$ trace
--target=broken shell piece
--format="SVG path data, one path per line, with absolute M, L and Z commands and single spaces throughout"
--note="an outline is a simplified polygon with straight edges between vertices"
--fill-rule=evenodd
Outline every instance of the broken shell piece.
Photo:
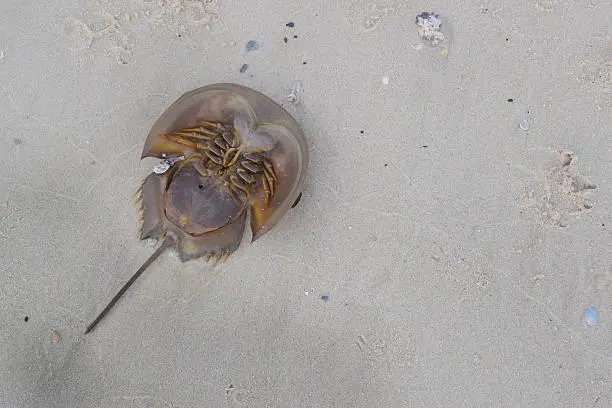
M 416 16 L 416 22 L 418 33 L 421 39 L 428 41 L 435 47 L 445 40 L 445 35 L 440 30 L 442 23 L 439 14 L 431 12 L 424 12 Z
M 153 167 L 153 171 L 157 174 L 162 174 L 166 172 L 171 166 L 164 160 L 163 160 L 157 164 Z
M 298 104 L 300 103 L 303 90 L 303 82 L 298 80 L 293 82 L 291 88 L 288 92 L 286 96 L 287 101 L 293 104 Z
M 61 337 L 58 331 L 53 329 L 52 331 L 51 329 L 51 341 L 53 345 L 56 345 L 60 343 L 61 339 Z
M 163 174 L 172 167 L 175 163 L 180 161 L 184 159 L 184 156 L 178 156 L 176 157 L 166 158 L 154 166 L 153 171 L 154 173 L 159 174 Z

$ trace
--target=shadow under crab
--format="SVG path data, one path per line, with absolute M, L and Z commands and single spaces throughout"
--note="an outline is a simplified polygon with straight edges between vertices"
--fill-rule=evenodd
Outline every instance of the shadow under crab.
M 153 126 L 145 142 L 141 158 L 153 157 L 164 160 L 163 165 L 147 176 L 139 190 L 139 199 L 142 204 L 142 226 L 141 239 L 155 238 L 164 240 L 160 247 L 124 286 L 101 314 L 87 329 L 86 334 L 94 327 L 135 280 L 166 248 L 174 246 L 183 262 L 202 257 L 209 260 L 225 259 L 239 247 L 249 217 L 253 242 L 272 229 L 299 199 L 308 167 L 308 150 L 304 134 L 297 123 L 289 113 L 265 95 L 241 85 L 224 83 L 205 86 L 184 94 L 163 113 Z

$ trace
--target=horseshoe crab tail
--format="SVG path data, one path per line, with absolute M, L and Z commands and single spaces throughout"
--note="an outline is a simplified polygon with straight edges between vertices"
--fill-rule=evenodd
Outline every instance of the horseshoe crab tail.
M 86 329 L 85 334 L 87 334 L 92 331 L 95 327 L 111 309 L 115 304 L 127 290 L 149 266 L 168 248 L 176 242 L 169 236 L 166 237 L 160 246 L 142 265 L 124 286 L 119 291 L 100 314 L 98 316 Z

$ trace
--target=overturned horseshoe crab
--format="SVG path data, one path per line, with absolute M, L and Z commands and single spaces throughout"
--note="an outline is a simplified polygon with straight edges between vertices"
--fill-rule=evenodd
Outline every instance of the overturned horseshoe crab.
M 184 94 L 165 111 L 153 126 L 145 142 L 141 158 L 154 157 L 162 160 L 146 178 L 138 192 L 142 205 L 142 226 L 141 239 L 155 238 L 163 240 L 161 245 L 122 288 L 95 320 L 87 327 L 86 334 L 91 331 L 129 287 L 166 248 L 175 247 L 182 261 L 200 258 L 215 262 L 225 259 L 239 247 L 249 215 L 253 242 L 272 229 L 295 203 L 299 200 L 308 165 L 308 149 L 303 131 L 289 113 L 265 95 L 241 85 L 225 83 L 205 86 Z

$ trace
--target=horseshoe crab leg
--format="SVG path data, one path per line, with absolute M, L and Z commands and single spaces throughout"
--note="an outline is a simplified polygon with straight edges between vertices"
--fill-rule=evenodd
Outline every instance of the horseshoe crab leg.
M 98 316 L 86 329 L 85 334 L 87 334 L 92 331 L 95 327 L 111 309 L 115 304 L 127 290 L 149 266 L 168 248 L 176 242 L 169 236 L 167 236 L 159 247 L 142 265 L 124 286 L 119 291 Z

